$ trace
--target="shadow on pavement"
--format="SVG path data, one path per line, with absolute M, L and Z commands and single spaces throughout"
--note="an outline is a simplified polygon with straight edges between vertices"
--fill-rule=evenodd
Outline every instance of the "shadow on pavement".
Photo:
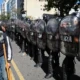
M 62 72 L 61 67 L 56 67 L 54 71 L 53 72 L 53 78 L 55 78 L 55 80 L 62 80 Z M 48 72 L 48 57 L 45 57 L 45 59 L 41 67 L 43 71 L 47 74 Z M 45 77 L 45 76 L 44 75 L 44 77 Z
M 70 80 L 80 80 L 80 76 L 74 75 L 73 74 Z
M 53 78 L 55 78 L 55 80 L 64 80 L 62 79 L 62 67 L 56 67 L 55 70 L 53 71 Z M 48 57 L 46 56 L 44 57 L 43 64 L 42 64 L 41 68 L 47 74 L 48 73 Z M 76 75 L 72 75 L 70 80 L 80 80 L 80 77 Z M 37 63 L 37 54 L 34 55 L 35 59 L 33 59 L 35 63 Z M 18 42 L 15 43 L 20 47 L 20 46 Z M 32 56 L 29 54 L 30 57 Z M 30 50 L 31 51 L 31 50 Z M 31 52 L 30 52 L 31 53 Z M 36 53 L 36 52 L 35 52 Z M 44 77 L 45 77 L 45 76 Z
M 55 78 L 55 80 L 63 80 L 62 69 L 62 67 L 56 67 L 54 71 L 53 72 L 53 78 Z M 41 67 L 43 71 L 47 74 L 48 72 L 48 57 L 45 57 L 45 59 Z M 70 79 L 71 80 L 80 80 L 80 76 L 74 75 L 72 75 Z

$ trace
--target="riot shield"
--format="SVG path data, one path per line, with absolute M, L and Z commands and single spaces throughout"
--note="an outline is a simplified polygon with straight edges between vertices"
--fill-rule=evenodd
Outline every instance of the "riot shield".
M 15 32 L 15 22 L 10 20 L 9 19 L 6 23 L 7 27 L 7 30 L 11 32 Z
M 25 35 L 26 31 L 26 27 L 27 27 L 26 23 L 20 20 L 15 20 L 16 27 L 16 31 L 21 34 L 21 35 L 24 39 L 26 37 L 26 33 Z
M 29 43 L 30 41 L 30 24 L 28 23 L 26 23 L 26 37 L 28 41 Z
M 36 45 L 37 37 L 36 38 L 37 34 L 36 36 L 36 31 L 35 31 L 37 26 L 36 25 L 37 21 L 35 20 L 33 21 L 32 22 L 30 26 L 30 40 L 33 45 Z
M 47 24 L 46 28 L 47 40 L 47 47 L 54 52 L 59 51 L 60 44 L 58 43 L 60 43 L 59 38 L 59 21 L 55 19 L 50 19 Z
M 43 49 L 45 49 L 46 43 L 46 39 L 45 28 L 46 24 L 44 20 L 38 19 L 36 24 L 37 28 L 36 26 L 37 39 L 37 44 L 38 48 Z
M 60 29 L 59 27 L 60 35 L 61 42 L 61 46 L 60 49 L 61 47 L 61 52 L 66 55 L 71 56 L 78 56 L 80 59 L 80 49 L 79 51 L 80 43 L 80 17 L 78 16 L 76 15 L 78 14 L 73 14 L 68 16 L 67 16 L 63 18 L 60 24 Z

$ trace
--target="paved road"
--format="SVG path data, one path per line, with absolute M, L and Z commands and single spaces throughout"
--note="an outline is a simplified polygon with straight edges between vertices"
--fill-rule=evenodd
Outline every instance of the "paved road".
M 55 80 L 53 77 L 49 79 L 45 79 L 44 76 L 46 75 L 45 72 L 41 69 L 43 68 L 38 67 L 40 68 L 36 68 L 34 67 L 35 63 L 32 59 L 31 61 L 30 58 L 28 55 L 23 56 L 20 52 L 19 54 L 20 49 L 19 48 L 15 43 L 14 40 L 12 43 L 13 53 L 12 68 L 11 67 L 14 76 L 15 78 L 15 80 Z M 71 80 L 80 80 L 80 76 L 79 78 L 80 74 L 80 62 L 76 60 L 75 69 L 76 71 L 75 76 L 73 76 Z M 64 60 L 65 56 L 61 54 L 60 57 L 60 66 L 62 66 L 62 61 Z
M 20 73 L 18 77 L 16 71 L 15 72 L 14 65 L 12 65 L 12 71 L 15 78 L 15 80 L 47 80 L 47 79 L 44 78 L 45 75 L 46 75 L 45 72 L 39 67 L 39 68 L 36 68 L 34 66 L 35 65 L 35 62 L 33 60 L 30 60 L 30 57 L 26 55 L 24 56 L 21 53 L 19 53 L 20 50 L 19 47 L 15 44 L 15 42 L 12 42 L 12 48 L 13 48 L 13 60 L 12 60 L 12 64 L 14 64 L 15 63 L 19 70 L 18 72 L 20 71 L 21 74 Z M 50 79 L 48 79 L 48 80 L 55 80 L 54 78 L 50 78 Z M 20 75 L 24 78 L 19 79 Z M 22 75 L 21 74 L 22 74 Z

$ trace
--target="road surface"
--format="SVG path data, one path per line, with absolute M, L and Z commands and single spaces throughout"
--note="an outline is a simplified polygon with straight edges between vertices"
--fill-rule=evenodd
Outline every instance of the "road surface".
M 57 80 L 53 77 L 49 79 L 45 79 L 44 77 L 46 74 L 42 68 L 40 67 L 36 68 L 35 66 L 34 68 L 35 62 L 32 60 L 30 60 L 30 56 L 26 55 L 28 54 L 24 55 L 21 53 L 19 53 L 20 49 L 18 45 L 17 47 L 17 44 L 13 41 L 10 43 L 12 44 L 13 54 L 13 59 L 11 63 L 12 63 L 12 67 L 11 68 L 13 75 L 13 80 Z M 80 80 L 80 62 L 75 59 L 75 63 L 76 61 L 75 66 L 75 75 L 71 77 L 73 78 L 70 80 Z M 62 63 L 65 57 L 65 56 L 60 53 L 60 66 L 62 66 Z M 46 66 L 45 67 L 46 69 Z

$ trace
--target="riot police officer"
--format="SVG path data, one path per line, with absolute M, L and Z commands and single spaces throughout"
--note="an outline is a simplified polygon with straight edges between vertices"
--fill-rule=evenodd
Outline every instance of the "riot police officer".
M 59 33 L 59 21 L 57 19 L 53 18 L 54 19 L 50 19 L 47 23 L 46 29 L 47 41 L 47 46 L 49 50 L 48 52 L 49 56 L 48 63 L 48 72 L 46 76 L 44 77 L 49 78 L 53 76 L 53 72 L 56 67 L 58 68 L 59 66 L 59 53 L 60 49 L 58 48 L 60 48 L 60 44 Z
M 37 37 L 36 35 L 36 40 L 37 44 L 36 42 L 37 46 L 37 64 L 35 65 L 36 67 L 41 66 L 44 60 L 44 51 L 46 47 L 46 38 L 45 29 L 46 25 L 45 21 L 41 19 L 37 19 L 35 25 L 36 26 L 35 30 Z
M 79 40 L 80 34 L 79 36 L 80 30 L 80 16 L 79 15 L 80 13 L 76 12 L 77 13 L 74 13 L 70 15 L 63 18 L 60 24 L 60 34 L 61 44 L 60 51 L 65 55 L 67 56 L 65 58 L 62 65 L 63 71 L 63 80 L 70 80 L 72 73 L 73 75 L 75 71 L 74 60 L 75 56 L 79 58 L 77 59 L 80 59 L 80 54 L 79 47 L 80 45 L 79 44 Z
M 35 27 L 36 23 L 36 20 L 35 20 L 31 22 L 30 29 L 30 33 L 29 31 L 30 37 L 31 49 L 31 54 L 30 52 L 31 59 L 35 59 L 34 58 L 37 52 L 37 48 L 36 41 L 37 41 L 35 29 L 36 29 L 36 25 Z

